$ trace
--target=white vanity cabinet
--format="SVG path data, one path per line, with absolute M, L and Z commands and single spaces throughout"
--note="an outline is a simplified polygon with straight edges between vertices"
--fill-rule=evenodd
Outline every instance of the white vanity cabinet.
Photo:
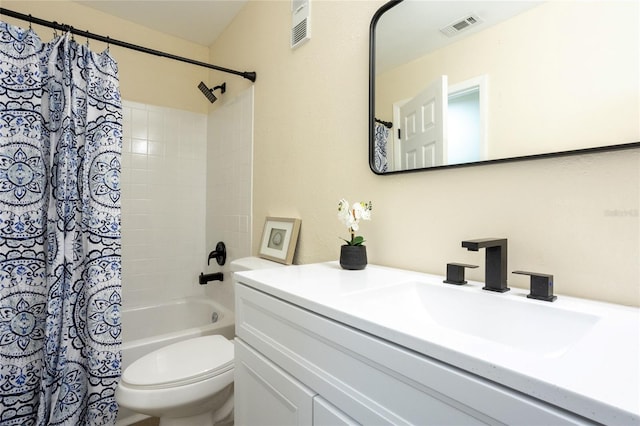
M 326 312 L 322 315 L 300 306 L 294 297 L 289 300 L 281 293 L 274 297 L 265 286 L 256 286 L 256 281 L 243 279 L 243 274 L 238 274 L 236 286 L 236 332 L 235 423 L 240 426 L 275 425 L 401 425 L 405 424 L 432 425 L 518 424 L 525 425 L 590 424 L 589 420 L 527 395 L 465 371 L 333 319 Z

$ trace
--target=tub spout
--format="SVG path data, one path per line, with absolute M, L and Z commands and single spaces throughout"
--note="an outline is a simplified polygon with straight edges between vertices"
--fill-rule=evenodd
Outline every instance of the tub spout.
M 207 274 L 201 273 L 199 277 L 199 284 L 202 285 L 206 284 L 210 281 L 223 281 L 223 273 L 219 272 L 217 273 L 213 273 Z

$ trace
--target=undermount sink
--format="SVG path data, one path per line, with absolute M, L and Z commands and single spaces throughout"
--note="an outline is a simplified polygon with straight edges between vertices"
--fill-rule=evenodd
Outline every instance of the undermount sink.
M 371 318 L 391 316 L 384 322 L 411 324 L 411 328 L 424 330 L 428 328 L 430 333 L 449 339 L 452 335 L 469 339 L 480 339 L 530 353 L 547 357 L 559 356 L 590 331 L 599 320 L 598 316 L 561 308 L 554 304 L 527 299 L 524 294 L 498 294 L 484 291 L 477 287 L 456 287 L 428 282 L 411 281 L 346 296 L 340 303 L 352 313 Z

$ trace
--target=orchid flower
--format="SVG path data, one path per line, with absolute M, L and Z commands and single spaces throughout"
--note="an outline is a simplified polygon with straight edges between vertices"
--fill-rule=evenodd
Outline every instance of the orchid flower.
M 348 228 L 351 238 L 350 240 L 342 239 L 349 245 L 362 245 L 365 241 L 362 236 L 355 236 L 355 232 L 359 231 L 359 220 L 370 220 L 371 218 L 372 202 L 357 202 L 350 206 L 348 201 L 345 199 L 341 199 L 338 204 L 338 219 Z

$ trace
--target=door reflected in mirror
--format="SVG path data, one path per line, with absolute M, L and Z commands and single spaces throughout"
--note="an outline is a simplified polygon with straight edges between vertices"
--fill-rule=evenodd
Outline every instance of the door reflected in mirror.
M 596 150 L 640 147 L 640 3 L 636 1 L 608 0 L 580 1 L 405 1 L 389 2 L 377 12 L 371 24 L 370 77 L 370 165 L 375 174 L 481 163 Z

